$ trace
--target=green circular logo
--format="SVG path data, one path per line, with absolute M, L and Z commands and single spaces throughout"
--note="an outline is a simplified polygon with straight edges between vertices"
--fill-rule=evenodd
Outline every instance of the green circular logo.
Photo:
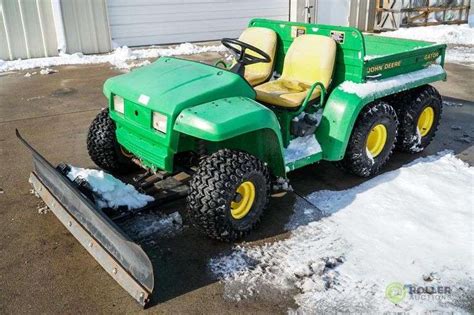
M 407 294 L 407 290 L 403 284 L 396 282 L 390 284 L 386 287 L 385 294 L 386 298 L 393 303 L 396 304 L 400 303 L 405 298 Z

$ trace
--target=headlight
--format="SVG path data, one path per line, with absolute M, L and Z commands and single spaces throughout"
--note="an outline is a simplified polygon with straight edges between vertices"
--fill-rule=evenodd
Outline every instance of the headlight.
M 166 133 L 167 127 L 167 116 L 157 112 L 153 112 L 153 128 L 163 133 Z
M 114 102 L 113 107 L 114 105 L 114 110 L 119 113 L 124 114 L 124 99 L 122 97 L 115 95 L 114 96 Z

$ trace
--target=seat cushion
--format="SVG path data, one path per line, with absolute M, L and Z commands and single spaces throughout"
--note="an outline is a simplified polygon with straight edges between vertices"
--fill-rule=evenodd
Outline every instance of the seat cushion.
M 296 38 L 291 45 L 285 57 L 282 75 L 278 80 L 266 83 L 255 87 L 257 94 L 257 99 L 263 102 L 278 106 L 294 108 L 300 106 L 305 98 L 310 87 L 316 82 L 321 82 L 327 89 L 331 81 L 336 53 L 336 44 L 334 40 L 328 37 L 319 35 L 303 35 Z M 316 87 L 309 100 L 313 100 L 320 96 L 320 90 Z
M 245 78 L 249 83 L 251 86 L 255 86 L 267 80 L 271 74 L 270 74 L 266 72 L 259 72 L 245 69 Z
M 292 108 L 299 107 L 302 103 L 306 96 L 310 87 L 311 86 L 302 82 L 285 80 L 286 79 L 278 79 L 280 80 L 271 81 L 255 87 L 257 94 L 257 99 L 265 103 L 266 103 L 283 107 Z M 314 99 L 320 95 L 320 90 L 315 90 L 312 95 L 312 99 Z
M 269 55 L 271 59 L 271 63 L 258 63 L 245 66 L 245 79 L 253 86 L 257 85 L 269 79 L 272 75 L 274 59 L 277 45 L 277 34 L 272 30 L 267 28 L 257 27 L 250 27 L 243 32 L 239 38 L 239 40 L 256 47 L 260 49 Z M 249 50 L 246 52 L 253 56 L 261 57 L 260 55 Z

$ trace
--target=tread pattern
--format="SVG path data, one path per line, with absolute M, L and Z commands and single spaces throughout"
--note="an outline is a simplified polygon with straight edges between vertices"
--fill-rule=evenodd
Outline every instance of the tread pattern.
M 396 148 L 402 151 L 412 153 L 417 153 L 422 151 L 430 144 L 434 137 L 439 126 L 440 119 L 442 112 L 442 98 L 436 89 L 428 84 L 408 92 L 402 99 L 401 105 L 397 109 L 397 114 L 400 119 L 399 134 L 397 138 Z M 433 107 L 435 111 L 435 119 L 430 132 L 425 136 L 420 139 L 417 132 L 417 124 L 419 116 L 423 109 L 428 105 Z
M 378 101 L 371 104 L 367 105 L 359 115 L 352 133 L 344 158 L 338 165 L 347 171 L 358 176 L 365 177 L 371 176 L 377 174 L 385 163 L 388 161 L 395 147 L 395 143 L 397 135 L 398 121 L 397 115 L 393 107 L 387 103 L 382 101 Z M 387 144 L 381 153 L 373 159 L 368 156 L 366 150 L 366 142 L 367 136 L 375 124 L 380 122 L 384 122 L 388 132 Z
M 90 157 L 95 164 L 106 171 L 118 173 L 122 173 L 128 171 L 134 167 L 133 163 L 123 156 L 118 148 L 118 144 L 116 139 L 115 130 L 116 129 L 114 121 L 109 116 L 109 109 L 105 108 L 99 113 L 92 122 L 89 129 L 87 139 L 87 149 Z
M 258 224 L 264 209 L 268 206 L 270 191 L 270 176 L 267 167 L 257 158 L 245 152 L 225 149 L 216 152 L 201 161 L 197 172 L 193 175 L 187 200 L 187 209 L 189 218 L 197 228 L 212 238 L 228 242 L 242 238 L 250 232 Z M 239 220 L 233 219 L 230 214 L 230 203 L 234 198 L 237 187 L 245 180 L 251 178 L 257 190 L 256 198 L 251 210 L 247 216 Z

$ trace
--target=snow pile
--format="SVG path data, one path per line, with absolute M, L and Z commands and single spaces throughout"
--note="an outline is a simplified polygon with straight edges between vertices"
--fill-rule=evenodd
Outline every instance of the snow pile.
M 450 153 L 445 152 L 435 156 L 421 158 L 398 170 L 386 173 L 346 191 L 320 191 L 308 196 L 309 201 L 317 206 L 328 216 L 316 222 L 318 215 L 302 203 L 295 211 L 295 219 L 291 219 L 286 228 L 294 229 L 288 239 L 271 244 L 255 247 L 237 247 L 229 256 L 212 259 L 210 263 L 211 270 L 224 280 L 226 298 L 238 300 L 251 296 L 276 298 L 289 297 L 294 299 L 302 313 L 363 313 L 406 312 L 421 313 L 432 311 L 466 313 L 474 293 L 473 232 L 474 215 L 473 210 L 474 198 L 472 193 L 474 170 Z M 451 294 L 410 294 L 396 305 L 385 297 L 385 287 L 394 282 L 422 286 L 450 286 Z
M 424 69 L 380 80 L 373 81 L 369 81 L 365 83 L 355 83 L 351 81 L 345 81 L 338 87 L 345 92 L 358 95 L 360 98 L 364 98 L 372 94 L 381 93 L 385 90 L 397 89 L 397 91 L 403 90 L 405 86 L 420 80 L 426 79 L 428 77 L 439 75 L 444 73 L 443 68 L 439 65 L 431 65 Z
M 474 45 L 474 28 L 470 28 L 468 24 L 464 24 L 462 25 L 442 25 L 421 27 L 401 28 L 395 31 L 385 32 L 381 34 L 383 36 L 409 39 L 425 41 L 451 45 Z
M 462 25 L 444 25 L 420 27 L 402 28 L 395 31 L 381 33 L 382 36 L 401 38 L 434 42 L 442 44 L 446 44 L 449 46 L 446 55 L 446 61 L 456 63 L 474 63 L 474 55 L 473 51 L 474 47 L 474 29 L 467 24 Z
M 168 215 L 160 213 L 147 212 L 149 213 L 140 213 L 127 220 L 126 222 L 122 227 L 127 234 L 131 235 L 138 240 L 142 240 L 150 238 L 153 239 L 157 237 L 170 237 L 175 235 L 182 230 L 183 226 L 182 218 L 178 212 L 175 212 Z
M 289 145 L 284 151 L 284 156 L 285 164 L 291 163 L 304 158 L 315 154 L 321 152 L 321 147 L 316 138 L 314 134 L 302 137 L 298 137 L 290 141 Z
M 474 46 L 468 47 L 463 46 L 460 46 L 456 47 L 449 47 L 447 50 L 445 59 L 446 61 L 447 62 L 465 64 L 473 64 L 474 62 Z
M 0 72 L 29 69 L 39 67 L 44 68 L 53 66 L 64 65 L 95 64 L 104 63 L 108 63 L 120 69 L 128 69 L 150 63 L 146 61 L 135 63 L 129 63 L 129 61 L 141 59 L 162 57 L 165 56 L 188 55 L 209 52 L 221 52 L 226 50 L 222 45 L 216 46 L 200 46 L 189 43 L 184 43 L 175 47 L 167 48 L 157 48 L 155 47 L 143 49 L 131 49 L 127 46 L 119 47 L 110 54 L 92 55 L 84 55 L 81 53 L 67 54 L 61 53 L 56 57 L 35 58 L 22 60 L 21 59 L 10 61 L 6 61 L 0 60 Z
M 151 196 L 139 193 L 132 185 L 123 183 L 122 181 L 105 172 L 92 169 L 87 169 L 70 166 L 71 169 L 67 176 L 72 180 L 74 180 L 78 177 L 82 178 L 90 184 L 95 194 L 99 196 L 96 200 L 97 205 L 101 208 L 113 208 L 115 209 L 121 206 L 125 206 L 130 210 L 144 207 L 149 202 L 155 200 Z

